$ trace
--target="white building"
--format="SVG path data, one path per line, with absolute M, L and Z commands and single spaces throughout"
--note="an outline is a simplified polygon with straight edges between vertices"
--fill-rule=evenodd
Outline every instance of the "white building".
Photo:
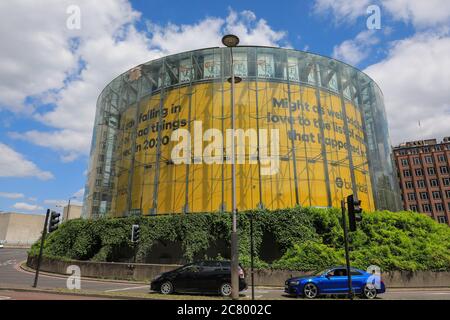
M 45 215 L 29 214 L 10 212 L 0 212 L 0 241 L 6 246 L 30 247 L 39 238 L 43 229 L 45 220 Z

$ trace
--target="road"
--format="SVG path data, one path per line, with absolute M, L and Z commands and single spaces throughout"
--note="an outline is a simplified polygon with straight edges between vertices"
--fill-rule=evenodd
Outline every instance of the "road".
M 30 289 L 34 279 L 34 273 L 25 271 L 20 268 L 20 263 L 27 259 L 26 249 L 9 249 L 5 248 L 0 250 L 0 300 L 5 299 L 54 299 L 58 298 L 63 299 L 79 299 L 80 297 L 75 296 L 50 293 L 30 293 L 2 290 L 2 288 L 13 288 Z M 134 295 L 138 294 L 142 297 L 152 298 L 152 295 L 147 284 L 129 282 L 100 281 L 88 279 L 81 279 L 81 290 L 91 292 L 102 294 L 112 294 L 117 293 Z M 380 299 L 387 300 L 450 300 L 450 288 L 438 289 L 388 289 L 387 293 L 380 295 Z M 39 279 L 38 288 L 43 289 L 66 289 L 66 283 L 67 277 L 60 275 L 50 275 L 40 274 Z M 255 298 L 271 300 L 274 299 L 295 299 L 285 296 L 282 288 L 267 288 L 255 287 Z M 243 298 L 249 299 L 251 295 L 251 290 L 243 292 Z M 98 297 L 84 297 L 91 299 L 98 299 Z M 181 295 L 177 298 L 183 298 Z

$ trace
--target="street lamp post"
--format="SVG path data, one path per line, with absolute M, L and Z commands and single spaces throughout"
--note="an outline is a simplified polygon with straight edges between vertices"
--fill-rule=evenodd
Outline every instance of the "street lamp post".
M 69 220 L 70 215 L 70 211 L 71 199 L 76 199 L 76 197 L 74 196 L 72 197 L 70 197 L 68 201 L 67 216 L 67 220 Z
M 239 266 L 238 245 L 237 222 L 236 186 L 235 150 L 235 141 L 234 137 L 235 123 L 235 112 L 234 89 L 235 83 L 241 81 L 241 78 L 235 79 L 234 70 L 234 61 L 232 48 L 237 46 L 239 42 L 239 38 L 237 36 L 229 34 L 224 36 L 222 39 L 222 43 L 226 46 L 230 48 L 231 62 L 231 78 L 227 80 L 231 83 L 231 127 L 233 135 L 232 136 L 231 146 L 232 168 L 232 221 L 231 244 L 231 275 L 232 297 L 235 300 L 239 298 Z

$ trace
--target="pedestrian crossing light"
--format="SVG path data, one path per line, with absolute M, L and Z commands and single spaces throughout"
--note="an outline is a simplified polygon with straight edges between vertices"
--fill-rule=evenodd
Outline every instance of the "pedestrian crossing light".
M 140 226 L 136 224 L 134 224 L 133 226 L 132 224 L 131 240 L 133 243 L 137 243 L 139 241 L 140 235 Z
M 353 195 L 349 195 L 347 198 L 347 204 L 349 220 L 350 231 L 356 231 L 357 227 L 355 222 L 360 222 L 362 219 L 362 214 L 361 201 L 359 200 L 355 200 Z
M 60 222 L 60 216 L 61 214 L 57 212 L 53 211 L 51 211 L 50 219 L 49 224 L 48 232 L 50 233 L 56 230 L 57 229 Z

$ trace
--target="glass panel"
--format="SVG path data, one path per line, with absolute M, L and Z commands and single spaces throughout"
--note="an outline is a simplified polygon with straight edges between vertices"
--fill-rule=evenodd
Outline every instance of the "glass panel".
M 209 54 L 204 56 L 204 79 L 219 78 L 221 74 L 221 62 L 220 55 L 218 54 Z
M 247 57 L 247 53 L 245 52 L 233 52 L 234 64 L 234 72 L 235 76 L 243 77 L 247 77 L 248 73 Z
M 262 53 L 258 53 L 257 58 L 257 71 L 258 77 L 269 78 L 273 78 L 274 76 L 274 69 L 275 67 L 273 54 Z

